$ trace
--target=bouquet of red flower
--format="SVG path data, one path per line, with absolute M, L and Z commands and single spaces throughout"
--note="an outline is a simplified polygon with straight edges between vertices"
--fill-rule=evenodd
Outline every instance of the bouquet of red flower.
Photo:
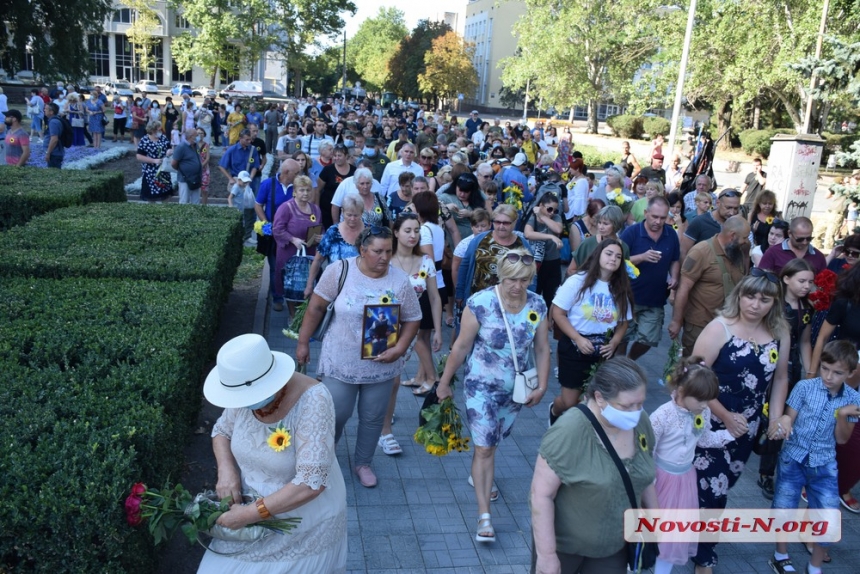
M 156 544 L 171 538 L 177 528 L 181 528 L 184 533 L 192 544 L 196 543 L 200 532 L 206 533 L 215 538 L 243 540 L 250 540 L 271 532 L 285 533 L 295 528 L 301 518 L 277 519 L 273 518 L 249 525 L 240 530 L 232 530 L 216 525 L 217 519 L 229 509 L 229 499 L 225 498 L 218 501 L 213 492 L 209 491 L 194 496 L 180 484 L 170 487 L 166 485 L 161 491 L 147 488 L 144 484 L 139 482 L 134 485 L 124 504 L 128 524 L 136 527 L 147 521 L 148 528 Z M 260 536 L 249 535 L 248 529 L 256 529 Z M 225 536 L 233 532 L 236 536 Z
M 837 274 L 830 270 L 826 269 L 817 274 L 814 279 L 814 283 L 817 289 L 809 294 L 808 298 L 816 311 L 826 311 L 830 306 L 835 295 L 837 278 Z

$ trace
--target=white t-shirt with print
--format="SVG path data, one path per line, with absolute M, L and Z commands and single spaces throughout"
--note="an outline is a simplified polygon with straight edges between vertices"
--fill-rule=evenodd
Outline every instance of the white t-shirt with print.
M 583 293 L 581 298 L 577 297 L 585 277 L 585 273 L 577 273 L 566 280 L 559 288 L 552 303 L 566 312 L 568 319 L 575 330 L 582 335 L 604 334 L 608 329 L 616 327 L 619 321 L 617 304 L 613 299 L 607 282 L 598 280 L 592 288 Z M 632 317 L 632 303 L 628 302 L 626 320 L 630 321 Z

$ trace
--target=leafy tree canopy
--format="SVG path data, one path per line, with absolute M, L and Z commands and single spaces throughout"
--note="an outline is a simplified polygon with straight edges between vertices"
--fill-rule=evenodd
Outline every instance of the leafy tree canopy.
M 352 67 L 363 83 L 365 89 L 372 91 L 381 91 L 390 78 L 389 63 L 397 51 L 401 41 L 408 35 L 403 12 L 393 7 L 380 7 L 377 15 L 362 22 L 356 34 L 347 43 L 347 68 Z
M 431 48 L 433 40 L 452 30 L 446 22 L 436 22 L 422 19 L 413 30 L 410 35 L 401 40 L 399 47 L 389 64 L 390 77 L 385 87 L 403 97 L 419 97 L 424 95 L 418 84 L 418 77 L 426 71 L 425 55 Z

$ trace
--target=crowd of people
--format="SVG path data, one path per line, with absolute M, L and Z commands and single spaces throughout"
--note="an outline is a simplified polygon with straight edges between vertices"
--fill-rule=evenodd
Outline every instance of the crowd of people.
M 549 428 L 538 451 L 531 491 L 534 572 L 626 572 L 627 560 L 621 524 L 626 508 L 625 483 L 642 508 L 724 508 L 757 443 L 770 445 L 760 464 L 758 484 L 773 508 L 796 508 L 802 495 L 811 507 L 860 511 L 851 491 L 860 477 L 860 446 L 857 348 L 860 343 L 860 234 L 851 233 L 827 256 L 812 245 L 813 224 L 806 216 L 784 221 L 759 163 L 741 189 L 720 189 L 704 174 L 685 196 L 680 193 L 682 157 L 673 158 L 669 172 L 662 168 L 662 141 L 655 140 L 650 158 L 635 158 L 626 144 L 619 162 L 593 178 L 570 137 L 550 127 L 490 124 L 473 111 L 465 122 L 437 119 L 425 110 L 375 113 L 363 104 L 348 108 L 309 100 L 287 110 L 276 146 L 277 174 L 261 183 L 253 207 L 260 222 L 273 222 L 274 246 L 269 254 L 273 311 L 294 313 L 300 300 L 309 298 L 296 345 L 296 363 L 309 363 L 311 341 L 321 324 L 329 325 L 318 358 L 316 394 L 326 396 L 327 470 L 336 467 L 333 448 L 357 408 L 358 428 L 351 458 L 359 484 L 370 489 L 378 484 L 372 461 L 378 446 L 389 457 L 404 452 L 391 426 L 397 392 L 407 386 L 418 396 L 453 397 L 457 370 L 464 366 L 462 391 L 473 453 L 470 477 L 477 505 L 475 540 L 483 544 L 497 540 L 491 504 L 501 496 L 494 480 L 497 447 L 512 431 L 519 411 L 540 405 L 553 379 L 550 336 L 558 340 L 555 374 L 561 389 L 554 400 L 543 402 Z M 660 344 L 666 333 L 683 348 L 669 382 L 670 400 L 650 415 L 644 411 L 646 375 L 635 361 Z M 718 545 L 662 543 L 654 571 L 664 574 L 692 559 L 698 574 L 710 572 L 718 563 Z M 244 186 L 252 186 L 263 155 L 256 155 L 251 132 L 243 129 L 221 166 Z M 230 404 L 258 427 L 272 423 L 270 411 L 283 393 L 247 393 L 247 399 Z M 810 302 L 816 279 L 826 269 L 837 275 L 835 290 Z M 796 571 L 784 545 L 778 545 L 769 561 L 777 574 Z M 826 544 L 814 543 L 806 572 L 816 574 L 830 558 Z M 296 257 L 307 259 L 308 273 L 297 280 L 282 272 Z M 416 376 L 408 379 L 402 369 L 413 342 L 419 365 Z M 519 375 L 533 367 L 533 384 L 515 401 Z M 451 352 L 439 372 L 432 358 L 448 338 Z M 262 505 L 283 509 L 279 490 Z M 217 452 L 225 432 L 220 422 L 214 434 Z M 253 522 L 268 513 L 245 512 Z M 285 290 L 301 295 L 285 302 Z M 284 552 L 273 544 L 271 557 Z

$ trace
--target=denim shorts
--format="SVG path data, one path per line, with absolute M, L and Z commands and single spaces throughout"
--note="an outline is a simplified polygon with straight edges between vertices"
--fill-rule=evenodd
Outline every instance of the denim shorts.
M 823 465 L 815 467 L 800 463 L 792 459 L 784 450 L 779 454 L 774 496 L 772 504 L 772 509 L 798 509 L 801 491 L 805 486 L 808 503 L 808 508 L 829 509 L 839 509 L 839 492 L 837 480 L 837 464 L 835 459 Z

